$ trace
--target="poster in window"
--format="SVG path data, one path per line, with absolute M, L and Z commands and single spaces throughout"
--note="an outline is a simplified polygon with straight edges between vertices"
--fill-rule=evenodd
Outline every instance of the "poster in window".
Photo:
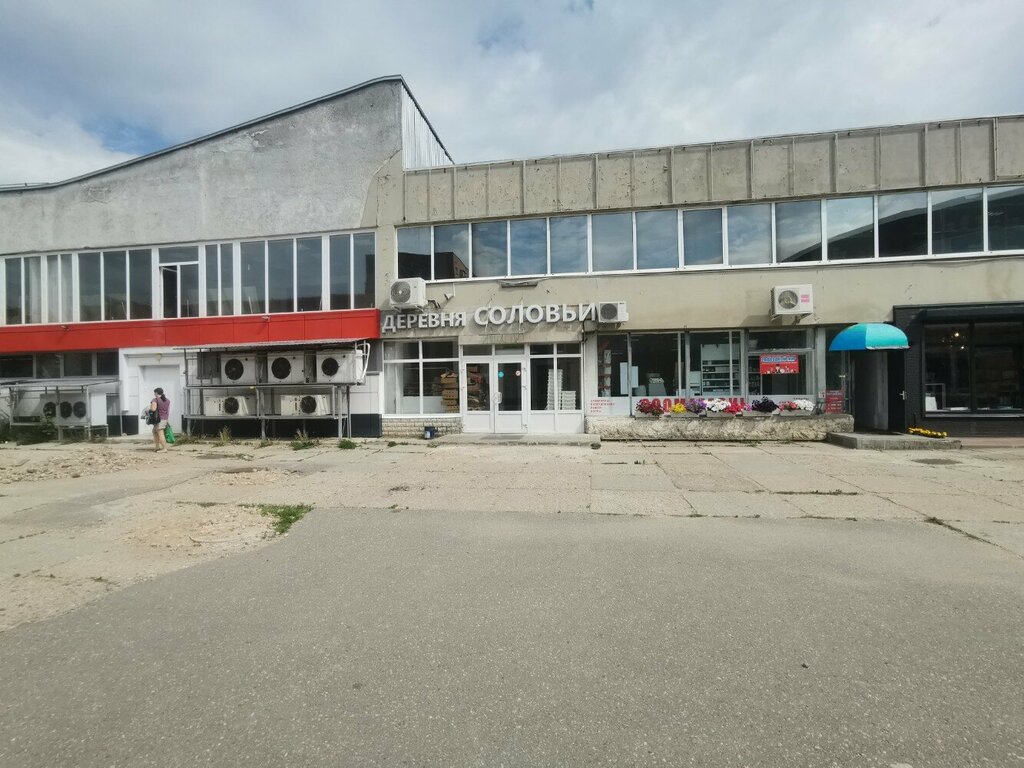
M 795 354 L 762 354 L 759 358 L 759 370 L 761 375 L 790 374 L 797 374 L 800 372 L 799 361 L 799 356 Z

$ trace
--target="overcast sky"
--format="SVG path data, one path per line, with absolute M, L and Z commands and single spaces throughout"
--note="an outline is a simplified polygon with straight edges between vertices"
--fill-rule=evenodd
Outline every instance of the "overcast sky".
M 192 0 L 0 0 L 0 183 L 54 181 L 90 171 L 236 124 L 385 74 L 402 74 L 457 162 L 644 147 L 1024 111 L 1024 4 L 1018 0 L 816 0 L 777 3 L 770 0 L 517 0 L 394 1 L 389 2 Z

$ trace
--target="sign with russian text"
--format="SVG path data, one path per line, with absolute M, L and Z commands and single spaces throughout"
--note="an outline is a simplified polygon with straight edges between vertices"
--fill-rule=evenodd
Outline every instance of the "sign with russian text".
M 490 328 L 512 327 L 530 325 L 599 321 L 601 305 L 609 302 L 594 302 L 577 304 L 518 305 L 510 307 L 483 306 L 471 311 L 404 313 L 398 312 L 381 313 L 381 334 L 418 330 L 460 329 L 469 327 L 470 322 L 479 327 Z
M 588 414 L 597 416 L 600 415 L 608 415 L 612 414 L 614 405 L 613 401 L 608 398 L 591 398 L 588 402 Z
M 826 390 L 824 396 L 824 411 L 827 413 L 843 413 L 845 408 L 845 392 L 840 388 L 835 390 Z
M 795 354 L 762 354 L 759 358 L 760 375 L 786 374 L 795 374 L 799 373 L 799 356 Z

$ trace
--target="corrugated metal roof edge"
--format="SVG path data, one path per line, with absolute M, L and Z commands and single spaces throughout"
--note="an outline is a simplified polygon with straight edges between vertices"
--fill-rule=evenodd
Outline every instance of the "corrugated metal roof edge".
M 388 75 L 365 81 L 361 83 L 245 122 L 131 159 L 121 163 L 57 182 L 32 183 L 0 185 L 0 193 L 57 188 L 99 176 L 137 164 L 241 130 L 305 109 L 341 96 L 347 95 L 378 84 L 389 82 L 399 82 L 414 104 L 449 159 L 454 161 L 421 107 L 402 75 Z

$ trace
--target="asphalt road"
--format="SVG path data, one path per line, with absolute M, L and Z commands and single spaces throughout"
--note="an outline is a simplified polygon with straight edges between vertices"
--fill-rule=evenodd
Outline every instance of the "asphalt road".
M 274 545 L 141 583 L 52 620 L 22 626 L 0 636 L 0 766 L 518 766 L 647 765 L 756 766 L 1024 766 L 1024 560 L 940 526 L 898 521 L 715 519 L 558 514 L 316 510 Z

